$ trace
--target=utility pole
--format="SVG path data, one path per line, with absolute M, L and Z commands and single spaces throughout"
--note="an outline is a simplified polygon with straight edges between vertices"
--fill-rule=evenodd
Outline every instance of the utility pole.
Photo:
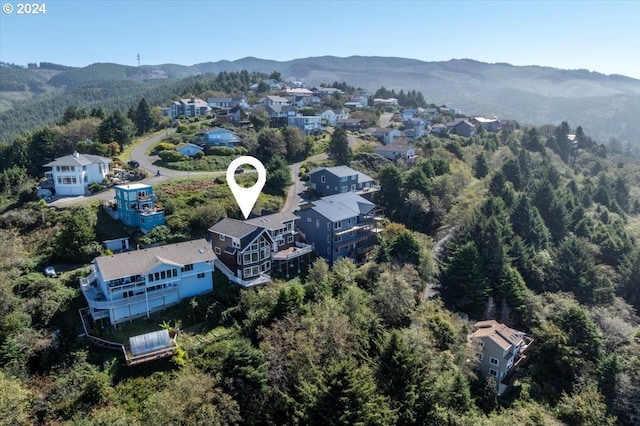
M 138 52 L 137 56 L 138 68 L 140 65 L 140 55 Z

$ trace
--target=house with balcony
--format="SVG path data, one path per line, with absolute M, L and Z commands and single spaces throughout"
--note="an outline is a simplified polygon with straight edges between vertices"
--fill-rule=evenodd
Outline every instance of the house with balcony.
M 113 325 L 136 318 L 147 316 L 152 312 L 161 310 L 182 300 L 212 291 L 213 287 L 214 255 L 211 244 L 204 239 L 97 257 L 92 262 L 90 275 L 80 279 L 80 287 L 88 305 L 88 313 L 93 320 L 107 319 Z
M 86 195 L 88 191 L 88 186 L 94 183 L 102 183 L 109 172 L 109 163 L 113 160 L 100 156 L 74 152 L 70 155 L 57 158 L 53 161 L 46 164 L 42 167 L 50 169 L 45 171 L 46 180 L 41 186 L 41 188 L 50 189 L 54 189 L 56 195 L 69 196 L 73 196 Z
M 243 221 L 229 218 L 224 218 L 209 229 L 212 248 L 217 257 L 216 264 L 219 270 L 225 274 L 229 280 L 245 287 L 249 287 L 265 284 L 271 280 L 271 274 L 274 269 L 289 274 L 289 267 L 300 269 L 300 258 L 305 255 L 309 256 L 313 249 L 310 245 L 299 242 L 295 228 L 295 221 L 299 218 L 291 213 L 282 212 L 262 216 Z
M 364 132 L 374 137 L 384 144 L 392 144 L 396 138 L 402 137 L 402 132 L 395 128 L 388 127 L 384 128 L 380 127 L 372 127 L 366 129 Z
M 361 264 L 367 261 L 371 256 L 377 243 L 377 235 L 382 230 L 379 224 L 379 217 L 380 209 L 375 204 L 352 192 L 328 196 L 302 205 L 296 212 L 300 216 L 299 229 L 305 240 L 313 245 L 317 253 L 328 261 L 331 265 L 340 258 L 347 257 L 353 259 L 356 264 Z
M 473 327 L 474 330 L 470 337 L 471 342 L 475 349 L 479 361 L 478 370 L 483 377 L 493 376 L 498 384 L 497 391 L 499 395 L 505 392 L 515 379 L 515 375 L 528 359 L 527 354 L 534 341 L 523 332 L 511 328 L 494 320 L 476 322 Z
M 401 160 L 407 165 L 411 165 L 415 161 L 416 155 L 413 146 L 406 144 L 399 144 L 393 144 L 378 146 L 374 147 L 374 153 L 378 154 L 392 161 Z
M 322 131 L 321 120 L 321 116 L 306 116 L 297 114 L 297 115 L 288 117 L 287 125 L 291 127 L 295 127 L 299 129 L 304 135 L 316 134 Z
M 119 220 L 128 226 L 139 228 L 144 233 L 148 233 L 152 228 L 165 224 L 165 213 L 163 208 L 156 205 L 157 198 L 153 192 L 153 188 L 149 185 L 138 183 L 115 186 L 115 198 L 113 202 L 105 205 L 105 209 L 114 219 Z
M 264 108 L 266 112 L 270 118 L 270 125 L 273 127 L 282 127 L 288 125 L 289 119 L 297 116 L 297 112 L 296 107 L 292 105 L 272 104 L 270 105 L 266 105 Z
M 203 131 L 198 134 L 201 139 L 203 144 L 209 146 L 219 146 L 230 147 L 232 148 L 238 146 L 242 141 L 240 137 L 236 135 L 233 131 L 223 128 L 219 127 L 215 127 Z
M 357 171 L 347 166 L 336 166 L 332 167 L 317 167 L 309 172 L 309 181 L 308 185 L 319 197 L 349 192 L 365 193 L 375 189 L 373 178 L 363 173 Z
M 174 119 L 181 116 L 188 117 L 195 117 L 205 115 L 209 113 L 211 109 L 207 102 L 201 99 L 192 97 L 187 99 L 180 99 L 171 103 L 170 107 L 163 110 L 164 114 Z
M 239 107 L 243 109 L 248 109 L 249 105 L 245 97 L 244 96 L 240 97 L 213 97 L 207 98 L 207 102 L 210 107 L 218 109 L 230 108 Z
M 458 119 L 454 121 L 447 123 L 447 130 L 451 133 L 461 136 L 466 137 L 472 137 L 475 133 L 475 126 L 466 119 Z
M 337 119 L 335 127 L 339 127 L 347 130 L 356 131 L 360 131 L 367 122 L 363 119 L 352 119 L 346 118 L 348 119 Z
M 327 109 L 320 114 L 321 119 L 325 121 L 329 125 L 336 126 L 338 120 L 348 119 L 349 115 L 348 111 L 344 109 Z
M 485 131 L 495 133 L 501 131 L 501 121 L 497 118 L 491 118 L 475 116 L 470 118 L 470 122 L 475 125 L 478 125 L 484 129 Z

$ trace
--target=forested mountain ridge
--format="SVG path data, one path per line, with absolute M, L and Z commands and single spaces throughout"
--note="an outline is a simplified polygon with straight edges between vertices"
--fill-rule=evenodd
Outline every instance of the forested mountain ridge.
M 579 122 L 592 137 L 605 144 L 614 137 L 620 145 L 636 144 L 640 128 L 637 118 L 640 114 L 640 80 L 617 75 L 605 75 L 584 70 L 565 70 L 536 66 L 515 66 L 501 63 L 491 64 L 465 59 L 442 62 L 429 62 L 400 58 L 352 56 L 345 58 L 327 56 L 298 59 L 280 62 L 249 57 L 233 61 L 208 62 L 189 66 L 169 64 L 134 67 L 112 64 L 94 64 L 87 67 L 60 71 L 42 84 L 50 91 L 70 90 L 89 85 L 112 85 L 116 82 L 131 80 L 143 83 L 155 80 L 167 81 L 200 74 L 247 70 L 266 73 L 277 71 L 287 80 L 301 80 L 312 86 L 329 81 L 345 81 L 349 84 L 373 91 L 380 87 L 398 90 L 411 88 L 422 92 L 429 102 L 457 108 L 467 114 L 496 115 L 505 119 L 514 119 L 524 124 L 558 124 L 562 121 Z M 24 102 L 12 103 L 16 97 L 2 90 L 0 96 L 5 106 L 14 104 L 21 109 L 11 114 L 28 112 L 29 97 Z M 8 140 L 22 132 L 7 132 L 1 121 L 7 120 L 4 112 L 0 117 L 0 140 Z M 6 84 L 23 84 L 32 70 L 26 70 L 27 74 Z M 100 94 L 92 99 L 112 103 L 107 94 Z M 0 83 L 6 79 L 4 66 L 0 71 Z M 54 97 L 52 104 L 58 104 Z

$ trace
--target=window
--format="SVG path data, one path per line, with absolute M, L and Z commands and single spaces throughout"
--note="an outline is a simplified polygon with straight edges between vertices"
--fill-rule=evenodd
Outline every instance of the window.
M 497 377 L 498 373 L 495 369 L 489 369 L 489 374 L 495 377 Z
M 197 276 L 198 279 L 206 278 L 205 277 L 206 274 L 204 273 L 198 273 Z
M 312 218 L 311 217 L 307 217 L 307 222 L 310 222 L 308 223 L 312 222 Z
M 225 241 L 225 236 L 221 234 L 219 236 L 220 241 Z
M 334 228 L 337 229 L 341 229 L 342 227 L 342 221 L 337 221 L 339 222 L 335 222 L 335 224 Z
M 294 241 L 294 237 L 292 236 L 288 236 L 287 241 L 288 243 L 292 243 Z
M 254 266 L 254 267 L 245 268 L 244 271 L 244 278 L 246 278 L 254 276 L 259 275 L 259 268 L 258 266 Z
M 150 282 L 154 281 L 153 276 L 153 274 L 148 274 L 148 281 Z
M 490 364 L 495 365 L 499 365 L 499 361 L 496 358 L 492 357 L 490 359 Z
M 327 243 L 330 243 L 331 241 L 331 235 L 327 235 Z
M 322 182 L 320 183 L 325 183 L 326 179 L 325 180 L 325 176 L 321 176 L 320 181 Z
M 186 272 L 194 270 L 193 269 L 193 264 L 188 264 L 181 268 L 182 272 Z
M 342 186 L 341 189 L 341 193 L 345 193 L 348 192 L 348 186 Z
M 215 247 L 214 250 L 214 251 L 216 255 L 220 255 L 221 253 L 221 249 L 219 247 Z
M 320 225 L 320 220 L 318 219 L 316 219 L 316 229 L 319 229 Z

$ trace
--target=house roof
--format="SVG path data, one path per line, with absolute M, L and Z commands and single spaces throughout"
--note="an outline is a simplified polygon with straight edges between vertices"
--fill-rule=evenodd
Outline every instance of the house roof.
M 108 256 L 102 256 L 95 258 L 93 262 L 99 270 L 105 281 L 131 276 L 144 274 L 162 264 L 167 264 L 179 266 L 212 260 L 216 258 L 210 243 L 204 239 L 190 241 L 115 254 Z
M 267 99 L 273 102 L 283 102 L 288 103 L 289 101 L 289 100 L 285 98 L 280 96 L 269 95 L 265 97 L 265 101 Z
M 447 123 L 447 126 L 450 127 L 456 127 L 462 124 L 469 127 L 476 127 L 466 119 L 458 119 L 454 121 Z
M 274 230 L 282 228 L 284 223 L 297 220 L 299 217 L 292 213 L 288 212 L 281 212 L 262 216 L 246 220 L 243 222 L 245 223 L 271 230 Z
M 141 183 L 126 183 L 128 184 L 116 185 L 115 187 L 120 189 L 127 190 L 137 190 L 153 188 L 150 185 Z
M 223 128 L 219 127 L 214 127 L 202 131 L 198 133 L 204 134 L 208 134 L 218 132 L 225 132 L 235 134 L 234 132 L 228 129 Z
M 183 143 L 176 146 L 176 149 L 179 150 L 179 149 L 189 147 L 194 148 L 200 151 L 203 151 L 203 148 L 197 145 L 190 143 Z
M 337 123 L 344 124 L 355 124 L 360 123 L 366 121 L 363 119 L 341 119 L 337 120 Z
M 346 219 L 368 213 L 375 209 L 375 204 L 352 192 L 338 194 L 324 197 L 311 203 L 313 205 L 312 209 L 322 216 L 332 222 Z
M 258 227 L 249 223 L 244 222 L 236 219 L 228 218 L 223 218 L 209 229 L 209 232 L 211 232 L 237 238 L 242 238 L 250 234 L 258 229 Z
M 69 166 L 83 166 L 98 163 L 110 163 L 112 160 L 108 158 L 95 155 L 86 154 L 82 154 L 75 152 L 73 154 L 62 157 L 57 158 L 53 161 L 46 164 L 42 167 Z
M 393 143 L 395 144 L 381 145 L 383 146 L 377 146 L 374 148 L 374 152 L 380 151 L 383 152 L 388 152 L 403 151 L 405 152 L 413 148 L 411 145 L 407 144 L 397 144 Z
M 348 176 L 357 175 L 358 183 L 373 181 L 373 178 L 365 174 L 355 170 L 347 166 L 336 166 L 332 167 L 317 167 L 310 171 L 310 175 L 324 170 L 338 177 L 344 177 Z
M 471 334 L 472 338 L 487 338 L 504 350 L 508 350 L 513 345 L 519 345 L 522 341 L 526 333 L 511 328 L 494 320 L 489 320 L 487 321 L 480 321 L 474 324 L 475 331 Z
M 496 118 L 477 117 L 472 117 L 472 120 L 474 120 L 478 122 L 479 123 L 492 123 L 500 121 Z

